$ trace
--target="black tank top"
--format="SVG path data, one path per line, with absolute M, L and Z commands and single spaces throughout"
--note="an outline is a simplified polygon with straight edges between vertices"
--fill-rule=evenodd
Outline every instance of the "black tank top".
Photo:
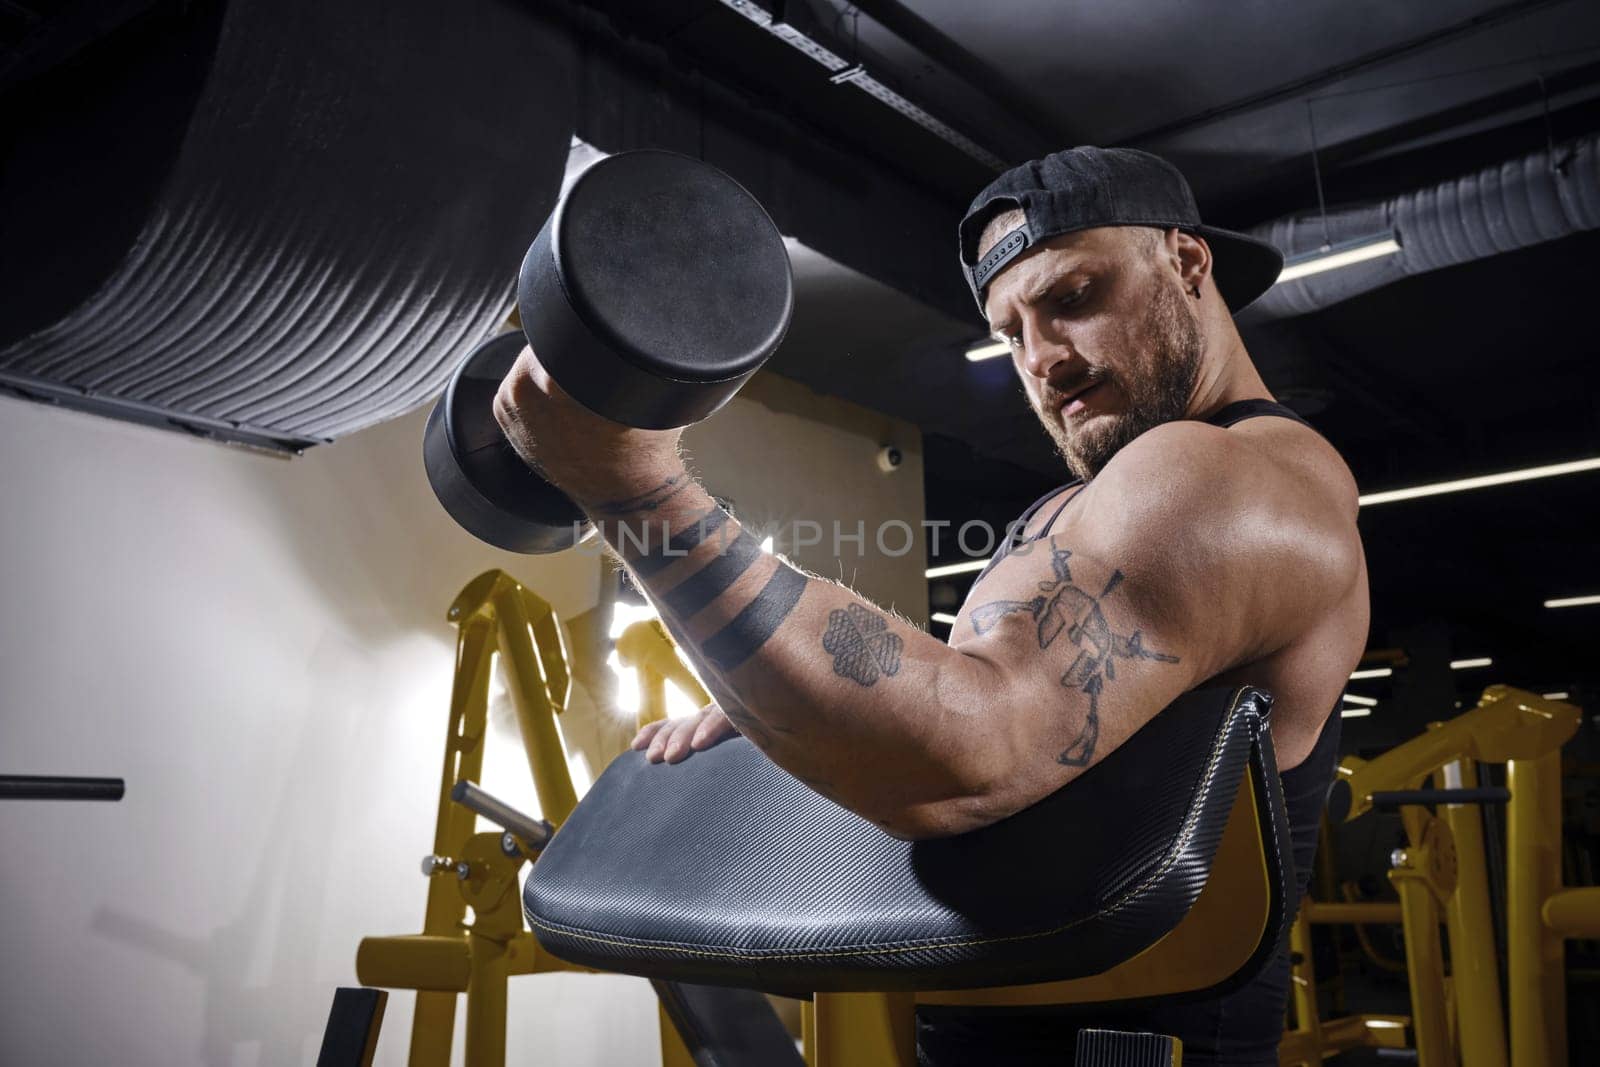
M 1200 1067 L 1216 1064 L 1275 1067 L 1287 1000 L 1289 967 L 1286 933 L 1272 962 L 1250 982 L 1226 996 L 1190 1001 L 1165 1000 L 1125 1007 L 1115 1005 L 1037 1009 L 924 1008 L 918 1010 L 918 1062 L 927 1067 L 980 1064 L 990 1067 L 1027 1067 L 1062 1063 L 1073 1049 L 1077 1030 L 1086 1027 L 1158 1032 L 1182 1039 L 1185 1064 Z M 1291 907 L 1297 907 L 1308 886 L 1319 836 L 1321 815 L 1337 761 L 1341 722 L 1336 707 L 1327 719 L 1310 754 L 1299 765 L 1280 774 L 1291 833 L 1297 888 Z M 1019 545 L 1044 537 L 1078 493 L 1070 491 L 1037 533 L 1025 537 L 1022 530 L 1046 502 L 1082 483 L 1081 478 L 1044 495 L 1023 513 L 977 580 L 981 581 L 996 564 Z M 1229 404 L 1203 421 L 1224 428 L 1250 418 L 1275 415 L 1310 426 L 1288 407 L 1270 400 L 1250 399 Z

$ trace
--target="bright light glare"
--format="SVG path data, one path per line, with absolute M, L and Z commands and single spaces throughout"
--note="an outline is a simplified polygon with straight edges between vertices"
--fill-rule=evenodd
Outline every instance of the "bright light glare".
M 1399 252 L 1401 247 L 1391 235 L 1382 238 L 1331 248 L 1325 252 L 1305 257 L 1297 257 L 1283 268 L 1275 284 L 1280 284 L 1316 274 Z
M 1600 470 L 1600 456 L 1586 459 L 1428 484 L 1412 487 L 1359 495 L 1358 502 L 1362 507 L 1397 501 L 1464 491 L 1597 470 Z
M 617 602 L 613 608 L 613 616 L 609 635 L 612 640 L 618 639 L 627 628 L 637 622 L 656 619 L 660 616 L 651 604 L 636 604 L 625 602 Z
M 957 620 L 955 615 L 947 613 L 935 612 L 930 615 L 930 621 L 946 625 L 954 625 Z
M 1559 608 L 1594 605 L 1600 604 L 1600 595 L 1585 595 L 1544 600 L 1544 608 Z
M 1358 670 L 1351 673 L 1350 678 L 1355 680 L 1390 677 L 1394 671 L 1390 668 L 1378 668 Z
M 959 563 L 936 566 L 928 569 L 924 575 L 929 578 L 936 578 L 978 571 L 982 570 L 987 564 L 988 560 L 978 559 Z
M 769 535 L 760 542 L 760 547 L 763 552 L 770 554 L 774 552 L 774 537 Z
M 1008 355 L 1011 347 L 1005 342 L 987 342 L 967 349 L 965 356 L 968 361 L 976 362 Z
M 1493 661 L 1488 657 L 1480 657 L 1455 660 L 1451 660 L 1450 665 L 1451 669 L 1456 670 L 1479 668 L 1491 666 Z
M 613 650 L 607 657 L 607 665 L 617 674 L 616 709 L 626 718 L 635 718 L 639 712 L 641 700 L 641 690 L 637 669 L 623 666 L 617 653 Z M 610 636 L 615 641 L 627 628 L 635 623 L 660 618 L 652 605 L 619 602 L 614 605 Z M 669 683 L 666 687 L 667 714 L 671 719 L 693 714 L 699 710 L 694 702 L 676 686 Z

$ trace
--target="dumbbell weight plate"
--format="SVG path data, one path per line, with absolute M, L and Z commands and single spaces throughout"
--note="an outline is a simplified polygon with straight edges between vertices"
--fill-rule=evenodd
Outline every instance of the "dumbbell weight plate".
M 531 470 L 511 447 L 493 416 L 492 402 L 500 384 L 526 343 L 522 333 L 504 333 L 480 344 L 462 362 L 429 417 L 424 434 L 424 462 L 429 481 L 445 510 L 466 530 L 487 543 L 514 552 L 548 554 L 571 546 L 591 531 L 581 510 L 557 489 Z
M 614 421 L 638 428 L 666 429 L 698 422 L 724 405 L 780 345 L 793 311 L 792 272 L 781 234 L 757 201 L 730 177 L 695 159 L 661 151 L 637 151 L 604 158 L 576 177 L 526 254 L 518 280 L 518 306 L 524 335 L 555 382 L 579 403 Z M 428 476 L 442 504 L 469 532 L 498 547 L 521 552 L 553 552 L 572 545 L 583 517 L 567 498 L 526 468 L 504 440 L 492 414 L 492 397 L 522 346 L 514 333 L 485 343 L 460 367 L 429 421 L 424 443 Z
M 545 367 L 566 392 L 590 409 L 631 427 L 661 429 L 690 425 L 719 409 L 776 350 L 789 324 L 793 302 L 791 267 L 781 234 L 756 199 L 730 177 L 703 162 L 669 152 L 646 150 L 606 157 L 589 167 L 572 184 L 528 251 L 519 278 L 518 301 L 523 330 Z

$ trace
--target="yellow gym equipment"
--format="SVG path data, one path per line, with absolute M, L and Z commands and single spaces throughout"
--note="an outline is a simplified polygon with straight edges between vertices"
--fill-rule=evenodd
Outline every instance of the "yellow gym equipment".
M 502 571 L 492 569 L 470 582 L 452 604 L 447 617 L 458 629 L 455 669 L 433 851 L 422 863 L 430 880 L 422 934 L 364 938 L 357 951 L 356 972 L 364 986 L 417 990 L 409 1060 L 413 1067 L 444 1067 L 449 1063 L 458 994 L 466 993 L 465 1033 L 466 1061 L 473 1067 L 497 1067 L 505 1062 L 507 982 L 511 975 L 588 970 L 565 963 L 543 950 L 524 926 L 517 875 L 548 839 L 552 826 L 528 818 L 476 787 L 483 760 L 491 666 L 498 653 L 545 821 L 558 827 L 578 802 L 557 721 L 568 700 L 571 676 L 561 625 L 549 604 Z M 680 662 L 659 623 L 645 622 L 632 625 L 617 643 L 623 662 L 638 667 L 644 680 L 641 723 L 665 715 L 665 681 L 670 680 L 703 704 L 710 699 Z M 664 1067 L 689 1067 L 693 1062 L 669 1019 L 661 1017 Z M 502 825 L 504 832 L 474 832 L 479 814 Z
M 408 1062 L 421 1067 L 443 1067 L 449 1060 L 458 994 L 466 993 L 465 1046 L 470 1067 L 497 1067 L 505 1062 L 507 983 L 510 975 L 586 970 L 550 955 L 526 929 L 517 876 L 573 810 L 577 801 L 558 724 L 566 706 L 572 673 L 561 625 L 548 604 L 502 571 L 489 571 L 470 582 L 449 609 L 449 620 L 458 627 L 455 671 L 433 851 L 422 864 L 431 881 L 421 934 L 365 938 L 357 953 L 357 975 L 366 986 L 418 991 Z M 802 1012 L 803 1056 L 809 1067 L 911 1067 L 915 1062 L 916 1005 L 1033 1005 L 1098 1003 L 1181 993 L 1222 983 L 1271 946 L 1284 904 L 1269 858 L 1270 802 L 1249 772 L 1240 778 L 1203 890 L 1178 924 L 1148 948 L 1096 975 L 1063 982 L 957 991 L 817 993 Z M 546 823 L 523 815 L 476 787 L 482 768 L 491 664 L 498 653 Z M 641 723 L 664 716 L 668 683 L 703 704 L 710 698 L 682 662 L 659 622 L 634 623 L 615 644 L 620 660 L 639 674 Z M 660 1026 L 664 1067 L 689 1067 L 694 1059 L 663 1008 Z M 1181 1063 L 1181 1046 L 1172 1040 L 1160 1062 Z M 502 827 L 500 832 L 474 832 L 478 814 Z
M 1560 863 L 1560 748 L 1577 730 L 1582 712 L 1569 704 L 1499 684 L 1486 689 L 1476 707 L 1369 761 L 1351 757 L 1342 761 L 1330 806 L 1338 820 L 1354 819 L 1375 807 L 1398 807 L 1408 844 L 1392 856 L 1390 876 L 1399 904 L 1305 902 L 1291 934 L 1293 1000 L 1297 1022 L 1279 1047 L 1281 1065 L 1320 1064 L 1324 1058 L 1353 1047 L 1397 1047 L 1410 1025 L 1422 1067 L 1559 1067 L 1567 1062 L 1563 938 L 1595 936 L 1600 930 L 1600 888 L 1563 888 Z M 1403 926 L 1412 1016 L 1350 1016 L 1325 1022 L 1318 1018 L 1317 991 L 1312 971 L 1310 926 L 1319 923 L 1394 924 Z M 1481 820 L 1474 804 L 1502 800 L 1507 805 L 1507 961 L 1510 1038 L 1508 1047 L 1489 902 L 1489 880 Z M 1485 762 L 1506 764 L 1508 794 L 1479 788 L 1477 766 Z M 1445 975 L 1441 917 L 1449 947 L 1450 975 Z

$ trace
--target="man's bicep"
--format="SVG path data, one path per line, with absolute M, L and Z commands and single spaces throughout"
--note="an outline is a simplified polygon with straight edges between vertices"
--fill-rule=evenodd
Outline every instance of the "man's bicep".
M 1127 562 L 1122 565 L 1142 579 L 1128 590 L 1136 611 L 1183 634 L 1200 661 L 1195 664 L 1200 680 L 1274 653 L 1300 636 L 1346 594 L 1360 573 L 1360 544 L 1354 525 L 1353 482 L 1343 496 L 1336 485 L 1306 478 L 1303 470 L 1270 460 L 1259 450 L 1211 426 L 1173 423 L 1146 434 L 1118 455 L 1089 489 L 1098 496 L 1084 503 L 1101 508 L 1100 520 L 1082 531 L 1095 551 Z
M 1006 763 L 1016 770 L 1007 807 L 1017 810 L 1043 797 L 1104 756 L 1194 683 L 1185 637 L 1158 613 L 1137 606 L 1151 600 L 1140 588 L 1141 576 L 1129 573 L 1103 549 L 1092 552 L 1074 547 L 1065 533 L 1029 544 L 1006 558 L 971 596 L 951 642 L 963 652 L 988 661 L 1003 680 L 1004 697 L 984 715 L 997 731 Z

